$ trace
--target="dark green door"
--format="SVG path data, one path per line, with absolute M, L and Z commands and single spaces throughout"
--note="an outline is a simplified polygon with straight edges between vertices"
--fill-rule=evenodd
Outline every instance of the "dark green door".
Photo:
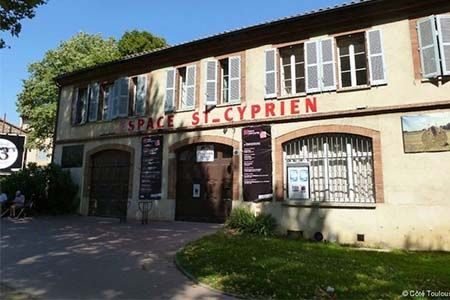
M 125 218 L 127 211 L 128 193 L 129 189 L 130 167 L 130 153 L 125 151 L 115 150 L 106 150 L 96 153 L 91 157 L 92 161 L 89 209 L 89 215 Z

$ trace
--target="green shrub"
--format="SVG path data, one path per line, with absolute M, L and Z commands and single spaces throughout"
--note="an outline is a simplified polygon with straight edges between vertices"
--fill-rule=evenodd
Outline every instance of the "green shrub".
M 225 225 L 226 228 L 234 230 L 240 233 L 246 233 L 262 235 L 267 236 L 273 235 L 277 226 L 277 223 L 274 217 L 269 214 L 260 214 L 256 216 L 248 209 L 239 207 L 240 208 L 233 209 L 230 216 L 227 221 Z
M 7 193 L 8 197 L 13 198 L 18 189 L 25 195 L 26 201 L 32 199 L 34 203 L 34 209 L 39 212 L 53 214 L 63 214 L 72 213 L 76 210 L 75 199 L 77 191 L 77 185 L 73 183 L 69 172 L 61 169 L 59 166 L 52 164 L 42 167 L 35 164 L 29 164 L 26 168 L 3 178 L 0 183 L 3 192 Z
M 257 216 L 256 215 L 254 228 L 253 233 L 266 236 L 269 236 L 274 234 L 277 226 L 277 222 L 275 218 L 271 215 L 269 214 L 261 214 Z

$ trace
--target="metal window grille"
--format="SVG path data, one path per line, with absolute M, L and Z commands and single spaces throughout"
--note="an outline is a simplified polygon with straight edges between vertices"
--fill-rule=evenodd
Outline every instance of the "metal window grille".
M 310 200 L 316 202 L 334 202 L 375 203 L 375 197 L 373 171 L 373 159 L 372 140 L 366 137 L 348 134 L 323 134 L 313 135 L 290 141 L 282 145 L 285 159 L 285 166 L 289 163 L 307 162 L 310 166 Z

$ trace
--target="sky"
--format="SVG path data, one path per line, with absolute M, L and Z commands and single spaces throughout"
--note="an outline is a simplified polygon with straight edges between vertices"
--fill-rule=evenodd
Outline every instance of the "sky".
M 405 131 L 419 131 L 425 129 L 427 129 L 432 126 L 442 126 L 448 124 L 449 122 L 450 113 L 445 112 L 443 113 L 435 113 L 423 115 L 404 116 L 402 117 L 403 129 Z
M 11 49 L 0 49 L 0 118 L 7 114 L 7 120 L 14 124 L 19 125 L 19 116 L 16 110 L 16 99 L 22 88 L 22 81 L 28 77 L 27 66 L 31 63 L 41 60 L 47 51 L 56 48 L 61 42 L 70 38 L 78 32 L 84 32 L 92 34 L 101 34 L 104 38 L 113 37 L 118 40 L 126 30 L 145 30 L 165 38 L 169 44 L 176 44 L 203 37 L 224 31 L 297 14 L 346 2 L 342 0 L 234 0 L 221 1 L 205 0 L 167 0 L 163 1 L 153 0 L 48 0 L 46 4 L 37 8 L 35 18 L 21 21 L 22 31 L 17 39 L 2 31 L 1 35 Z

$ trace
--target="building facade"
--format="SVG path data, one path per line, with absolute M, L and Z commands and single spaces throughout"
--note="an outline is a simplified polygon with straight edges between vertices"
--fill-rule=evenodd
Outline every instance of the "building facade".
M 450 213 L 448 168 L 450 161 L 450 4 L 446 1 L 381 1 L 375 0 L 334 7 L 249 27 L 130 57 L 114 62 L 58 77 L 60 92 L 53 161 L 70 170 L 80 189 L 80 212 L 87 215 L 140 217 L 139 201 L 155 199 L 151 219 L 170 220 L 224 221 L 234 207 L 248 205 L 256 212 L 270 213 L 277 218 L 281 231 L 301 232 L 306 238 L 321 238 L 342 243 L 359 243 L 370 246 L 450 250 Z

